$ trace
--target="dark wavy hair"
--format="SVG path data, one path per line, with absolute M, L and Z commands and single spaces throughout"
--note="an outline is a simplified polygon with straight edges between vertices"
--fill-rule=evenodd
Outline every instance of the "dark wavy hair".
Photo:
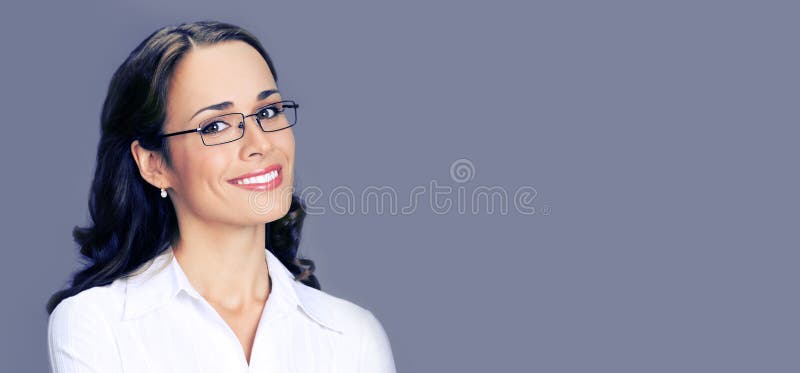
M 47 305 L 47 313 L 51 313 L 62 300 L 92 287 L 106 285 L 128 274 L 174 245 L 179 237 L 176 213 L 170 198 L 159 198 L 160 191 L 142 178 L 130 150 L 131 141 L 138 139 L 144 148 L 161 152 L 167 165 L 173 166 L 166 138 L 159 138 L 165 118 L 169 83 L 175 67 L 181 58 L 197 46 L 236 40 L 246 42 L 260 53 L 267 63 L 277 84 L 277 75 L 271 59 L 255 36 L 241 28 L 230 24 L 207 20 L 163 27 L 155 31 L 138 45 L 116 71 L 111 80 L 101 114 L 101 133 L 97 153 L 95 173 L 89 197 L 90 225 L 86 227 L 75 227 L 73 231 L 74 240 L 80 247 L 81 258 L 86 266 L 74 273 L 69 286 L 52 294 Z M 297 195 L 293 194 L 289 212 L 281 218 L 266 224 L 266 247 L 304 284 L 320 290 L 320 285 L 313 273 L 315 268 L 313 261 L 296 256 L 305 215 L 304 204 Z

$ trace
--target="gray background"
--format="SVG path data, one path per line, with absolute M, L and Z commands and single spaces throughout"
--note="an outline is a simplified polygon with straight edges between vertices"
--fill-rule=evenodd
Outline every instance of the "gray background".
M 661 1 L 433 2 L 208 2 L 178 1 L 112 5 L 99 2 L 4 3 L 0 18 L 3 129 L 0 161 L 3 167 L 2 218 L 2 371 L 47 371 L 45 301 L 79 267 L 70 229 L 87 221 L 87 200 L 99 132 L 99 113 L 112 72 L 141 40 L 161 25 L 204 19 L 232 22 L 255 32 L 275 60 L 281 90 L 301 103 L 297 137 L 297 187 L 317 186 L 327 198 L 337 186 L 360 192 L 371 186 L 392 187 L 406 205 L 411 188 L 436 183 L 470 191 L 480 186 L 498 187 L 510 196 L 524 186 L 535 188 L 534 215 L 524 215 L 510 201 L 506 215 L 484 207 L 479 213 L 437 212 L 423 198 L 412 214 L 328 212 L 308 217 L 301 252 L 316 262 L 323 290 L 373 310 L 389 334 L 399 372 L 483 372 L 499 370 L 549 372 L 798 372 L 798 189 L 798 5 L 774 1 Z M 471 179 L 461 184 L 450 177 L 450 164 L 461 158 L 471 161 Z

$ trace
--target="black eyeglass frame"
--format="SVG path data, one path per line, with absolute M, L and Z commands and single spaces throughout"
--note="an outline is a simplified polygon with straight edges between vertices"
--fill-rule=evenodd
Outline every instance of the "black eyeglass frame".
M 283 100 L 267 104 L 260 108 L 258 112 L 246 116 L 244 113 L 226 113 L 210 118 L 211 119 L 234 114 L 238 114 L 243 117 L 238 126 L 242 129 L 240 136 L 238 138 L 224 142 L 209 145 L 205 143 L 205 140 L 201 133 L 203 125 L 198 126 L 198 128 L 180 131 L 159 135 L 158 138 L 161 138 L 173 136 L 190 133 L 196 133 L 200 134 L 202 143 L 207 146 L 213 146 L 220 145 L 236 141 L 244 137 L 245 129 L 245 122 L 248 117 L 254 116 L 259 127 L 264 132 L 277 132 L 294 126 L 297 122 L 297 109 L 300 106 L 293 100 Z M 294 110 L 294 122 L 285 127 L 275 130 L 265 130 L 261 123 L 260 119 L 256 116 L 265 108 L 280 103 L 282 107 L 281 114 L 286 108 L 290 108 Z

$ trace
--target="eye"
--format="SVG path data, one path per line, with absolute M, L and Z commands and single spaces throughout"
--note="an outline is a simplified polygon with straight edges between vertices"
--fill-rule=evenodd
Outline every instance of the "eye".
M 230 125 L 223 121 L 218 120 L 207 124 L 202 127 L 200 132 L 203 134 L 216 134 L 221 132 L 230 127 Z
M 270 119 L 274 118 L 279 115 L 282 111 L 282 103 L 275 103 L 262 108 L 257 113 L 259 119 Z

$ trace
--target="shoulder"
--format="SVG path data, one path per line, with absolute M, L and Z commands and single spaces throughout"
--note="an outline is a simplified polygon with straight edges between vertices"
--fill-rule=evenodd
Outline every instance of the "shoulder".
M 87 366 L 113 370 L 119 363 L 113 329 L 114 318 L 121 314 L 121 304 L 117 304 L 119 300 L 113 285 L 90 288 L 70 297 L 64 299 L 60 302 L 49 316 L 47 332 L 50 363 L 54 371 L 71 371 L 78 368 Z
M 309 307 L 309 311 L 316 312 L 328 318 L 335 327 L 343 332 L 343 337 L 349 341 L 347 345 L 350 353 L 356 357 L 359 371 L 370 372 L 395 372 L 393 355 L 390 341 L 383 325 L 372 311 L 351 301 L 305 285 L 298 282 L 297 290 L 299 298 Z
M 125 299 L 125 279 L 117 279 L 111 284 L 103 286 L 98 286 L 86 289 L 74 295 L 62 300 L 53 311 L 50 316 L 50 322 L 72 320 L 76 320 L 76 315 L 85 314 L 90 314 L 101 317 L 103 321 L 114 322 L 121 319 L 123 307 Z
M 121 293 L 117 287 L 122 284 L 118 280 L 108 286 L 99 286 L 84 290 L 77 294 L 63 299 L 54 309 L 51 313 L 48 320 L 48 336 L 51 341 L 56 341 L 63 337 L 67 337 L 82 333 L 92 333 L 102 326 L 110 326 L 116 321 L 121 319 L 125 293 Z
M 329 293 L 306 285 L 298 281 L 294 283 L 298 297 L 303 306 L 311 313 L 329 322 L 346 334 L 352 334 L 361 331 L 374 317 L 371 311 L 347 299 L 336 296 Z

